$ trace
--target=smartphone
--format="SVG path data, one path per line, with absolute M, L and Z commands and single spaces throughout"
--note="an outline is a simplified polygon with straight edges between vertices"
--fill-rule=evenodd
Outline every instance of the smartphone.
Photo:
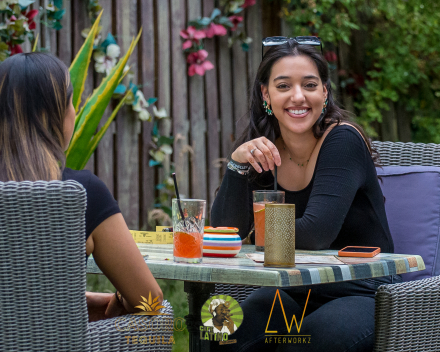
M 347 246 L 339 251 L 338 254 L 339 256 L 358 257 L 365 257 L 370 258 L 375 256 L 380 253 L 380 248 L 378 247 L 373 247 L 353 246 Z

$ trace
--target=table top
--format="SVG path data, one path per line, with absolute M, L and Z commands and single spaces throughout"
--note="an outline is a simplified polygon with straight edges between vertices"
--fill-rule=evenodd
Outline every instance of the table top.
M 257 263 L 247 257 L 246 253 L 255 253 L 255 245 L 244 245 L 238 255 L 232 258 L 223 258 L 203 257 L 203 263 L 197 264 L 175 263 L 173 259 L 173 251 L 172 244 L 137 244 L 143 255 L 148 254 L 146 262 L 154 277 L 158 279 L 170 279 L 201 282 L 284 287 L 336 282 L 378 277 L 424 270 L 425 266 L 421 256 L 415 255 L 381 253 L 373 258 L 358 258 L 340 257 L 346 264 L 337 265 L 319 264 L 298 264 L 292 268 L 265 268 L 262 263 Z M 296 250 L 297 254 L 314 255 L 332 255 L 337 256 L 337 250 L 328 250 L 312 251 Z M 102 273 L 95 263 L 93 258 L 89 258 L 87 266 L 87 273 L 101 274 Z

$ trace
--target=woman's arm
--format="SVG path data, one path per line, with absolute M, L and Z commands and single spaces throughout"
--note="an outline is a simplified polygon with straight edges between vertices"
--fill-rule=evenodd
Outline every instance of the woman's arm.
M 147 298 L 150 292 L 153 298 L 159 297 L 159 301 L 163 299 L 162 291 L 150 271 L 134 241 L 121 213 L 117 213 L 109 217 L 96 227 L 86 242 L 87 253 L 92 252 L 96 263 L 101 270 L 123 296 L 123 303 L 128 312 L 135 312 L 134 306 L 139 305 L 139 301 L 142 300 L 141 295 Z
M 243 240 L 248 234 L 253 220 L 251 192 L 249 188 L 247 177 L 231 170 L 227 169 L 225 174 L 219 191 L 214 201 L 211 211 L 211 225 L 215 227 L 222 226 L 237 227 L 239 230 L 239 235 Z
M 322 145 L 317 163 L 315 176 L 312 191 L 303 216 L 296 220 L 296 247 L 300 249 L 316 250 L 329 248 L 338 235 L 357 192 L 365 183 L 366 168 L 367 164 L 372 162 L 366 145 L 358 131 L 352 127 L 346 126 L 338 126 L 328 134 Z

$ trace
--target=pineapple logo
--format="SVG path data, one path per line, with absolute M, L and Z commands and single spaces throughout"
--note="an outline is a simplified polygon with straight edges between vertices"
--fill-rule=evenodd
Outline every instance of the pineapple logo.
M 158 301 L 159 297 L 154 298 L 154 301 L 151 296 L 151 291 L 149 294 L 148 301 L 145 297 L 141 296 L 143 300 L 138 302 L 142 304 L 134 307 L 143 310 L 140 312 L 132 314 L 135 315 L 169 315 L 169 314 L 158 311 L 162 308 L 165 308 L 165 306 L 160 305 L 162 301 Z

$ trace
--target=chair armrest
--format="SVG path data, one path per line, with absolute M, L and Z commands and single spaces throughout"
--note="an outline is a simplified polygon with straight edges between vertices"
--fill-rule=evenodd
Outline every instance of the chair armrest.
M 440 276 L 436 276 L 428 279 L 419 280 L 396 284 L 383 285 L 378 288 L 375 298 L 375 351 L 440 351 Z
M 169 302 L 165 300 L 161 304 L 166 307 L 161 309 L 162 313 L 166 313 L 168 315 L 126 315 L 115 318 L 107 319 L 94 322 L 88 324 L 88 329 L 89 335 L 88 344 L 91 352 L 106 351 L 171 351 L 174 343 L 173 337 L 174 317 L 172 308 Z

